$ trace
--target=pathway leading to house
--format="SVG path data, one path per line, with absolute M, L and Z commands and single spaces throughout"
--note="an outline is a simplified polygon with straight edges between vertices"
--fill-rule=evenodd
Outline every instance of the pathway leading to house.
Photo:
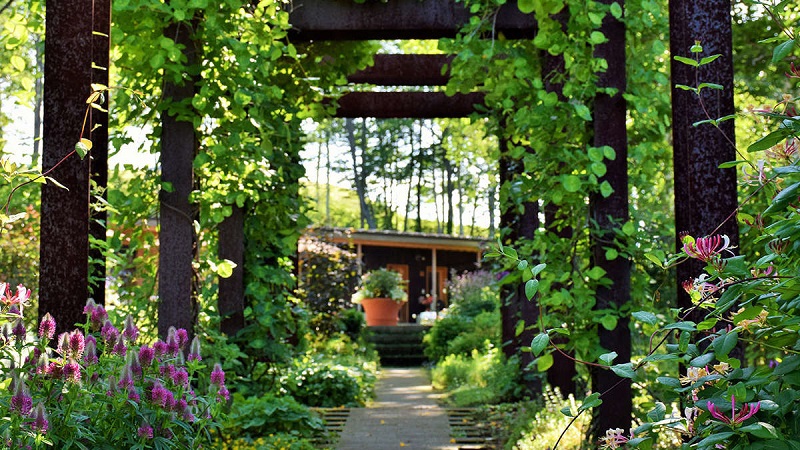
M 402 448 L 408 450 L 455 450 L 459 447 L 451 442 L 447 412 L 436 404 L 437 395 L 433 391 L 423 368 L 384 368 L 376 387 L 376 400 L 367 407 L 351 409 L 337 446 L 338 450 L 392 450 Z

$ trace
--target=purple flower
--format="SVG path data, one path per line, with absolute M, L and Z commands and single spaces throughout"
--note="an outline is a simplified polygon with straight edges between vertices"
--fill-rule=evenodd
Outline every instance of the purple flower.
M 85 338 L 82 332 L 77 329 L 68 334 L 69 344 L 69 353 L 72 358 L 79 360 L 83 355 L 85 348 Z
M 18 342 L 25 342 L 26 330 L 22 319 L 17 319 L 11 333 L 17 338 Z
M 225 374 L 221 367 L 219 363 L 216 362 L 210 375 L 210 380 L 212 385 L 217 385 L 222 386 L 225 382 Z
M 113 347 L 112 353 L 116 354 L 122 357 L 126 355 L 127 350 L 127 346 L 125 344 L 124 338 L 123 336 L 119 336 L 116 342 Z
M 219 390 L 218 393 L 219 397 L 223 398 L 227 402 L 230 398 L 230 393 L 225 385 L 222 385 Z
M 171 379 L 176 386 L 188 387 L 188 373 L 185 369 L 181 368 L 171 375 Z
M 102 305 L 98 305 L 92 312 L 90 316 L 91 328 L 92 330 L 96 330 L 101 328 L 105 323 L 108 318 L 108 314 Z
M 730 238 L 726 235 L 716 235 L 698 238 L 693 242 L 688 237 L 684 239 L 683 249 L 687 256 L 706 262 L 718 257 L 722 251 L 729 249 L 730 245 Z
M 199 337 L 195 336 L 192 341 L 190 347 L 189 353 L 187 358 L 189 362 L 194 360 L 201 361 L 202 359 L 200 352 L 201 352 L 201 346 Z
M 43 403 L 39 402 L 34 410 L 32 415 L 34 419 L 32 426 L 33 430 L 38 432 L 42 434 L 46 433 L 49 427 L 49 424 L 45 408 Z
M 106 320 L 101 330 L 101 336 L 103 340 L 106 347 L 109 347 L 115 344 L 119 337 L 119 332 L 116 327 L 112 324 L 110 320 Z
M 154 352 L 155 350 L 155 355 L 160 357 L 166 355 L 168 351 L 168 345 L 164 342 L 160 340 L 153 344 Z
M 141 426 L 137 429 L 137 434 L 140 438 L 147 439 L 152 439 L 154 435 L 154 431 L 152 427 L 145 421 L 143 421 Z
M 17 379 L 14 386 L 14 392 L 11 398 L 10 408 L 12 412 L 15 411 L 24 416 L 27 416 L 30 412 L 32 408 L 32 399 L 28 390 L 28 389 L 23 380 Z
M 168 335 L 166 341 L 169 353 L 173 356 L 177 356 L 180 349 L 179 341 L 176 335 L 176 330 L 174 327 L 170 327 L 168 331 Z
M 79 383 L 81 379 L 81 369 L 80 365 L 72 360 L 71 360 L 63 366 L 62 372 L 64 380 L 70 383 Z
M 87 301 L 85 306 L 82 312 L 88 316 L 92 316 L 91 315 L 96 307 L 97 306 L 95 302 L 91 297 Z
M 121 375 L 118 383 L 117 384 L 120 389 L 127 390 L 134 388 L 133 372 L 129 364 L 125 364 L 122 369 Z
M 742 409 L 737 413 L 736 411 L 735 396 L 731 396 L 731 417 L 729 418 L 721 414 L 721 413 L 714 403 L 710 401 L 707 402 L 707 407 L 711 416 L 719 420 L 732 427 L 740 424 L 754 415 L 760 408 L 760 402 L 753 404 L 743 404 Z
M 154 404 L 161 405 L 163 408 L 166 404 L 167 400 L 167 394 L 168 390 L 162 386 L 159 382 L 155 382 L 151 390 L 151 400 Z
M 85 349 L 84 356 L 84 362 L 88 364 L 96 364 L 98 361 L 96 346 L 96 339 L 92 335 L 88 335 L 86 339 Z
M 130 389 L 128 393 L 128 399 L 136 403 L 140 403 L 140 396 L 136 389 Z
M 135 342 L 138 337 L 139 333 L 138 329 L 134 323 L 132 315 L 129 314 L 126 318 L 124 322 L 123 336 L 131 343 Z
M 113 374 L 108 377 L 108 389 L 106 392 L 106 396 L 111 397 L 115 395 L 117 391 L 117 383 L 116 379 Z
M 142 366 L 146 367 L 150 366 L 154 358 L 155 354 L 155 350 L 150 347 L 145 345 L 139 348 L 138 357 L 139 361 Z
M 54 337 L 56 326 L 56 322 L 52 316 L 49 312 L 45 314 L 40 323 L 38 334 L 41 339 L 51 339 Z

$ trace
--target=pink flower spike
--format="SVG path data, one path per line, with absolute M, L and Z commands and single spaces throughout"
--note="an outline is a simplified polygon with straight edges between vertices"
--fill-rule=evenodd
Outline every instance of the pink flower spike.
M 45 314 L 40 323 L 39 330 L 39 337 L 42 339 L 47 339 L 49 340 L 53 338 L 55 333 L 56 325 L 55 320 L 49 312 Z

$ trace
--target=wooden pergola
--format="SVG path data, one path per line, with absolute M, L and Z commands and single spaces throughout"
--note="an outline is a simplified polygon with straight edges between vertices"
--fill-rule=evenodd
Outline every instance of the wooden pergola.
M 82 309 L 88 295 L 102 303 L 102 288 L 89 293 L 89 272 L 102 279 L 104 272 L 102 264 L 89 267 L 89 236 L 105 239 L 104 218 L 90 216 L 89 181 L 105 188 L 107 176 L 107 116 L 93 110 L 90 125 L 94 146 L 90 160 L 71 158 L 50 174 L 69 190 L 47 185 L 42 187 L 40 310 L 53 312 L 62 330 L 81 320 Z M 46 1 L 43 171 L 52 168 L 74 147 L 83 119 L 85 101 L 92 83 L 107 83 L 107 71 L 95 67 L 109 67 L 110 0 Z M 704 118 L 690 92 L 673 89 L 673 122 L 676 229 L 706 235 L 724 222 L 721 232 L 737 236 L 736 221 L 724 221 L 736 207 L 736 184 L 733 169 L 719 169 L 720 163 L 735 159 L 733 151 L 714 127 L 692 127 L 693 123 Z M 291 22 L 297 30 L 290 38 L 301 40 L 437 38 L 452 35 L 470 15 L 453 0 L 398 0 L 360 4 L 347 0 L 306 0 L 292 12 Z M 174 185 L 175 191 L 162 195 L 159 329 L 172 325 L 191 328 L 191 270 L 194 241 L 189 200 L 193 176 L 191 147 L 195 138 L 193 126 L 163 113 L 162 118 L 163 179 Z M 612 232 L 616 222 L 628 220 L 625 85 L 625 31 L 622 23 L 606 16 L 602 30 L 610 40 L 597 47 L 597 54 L 609 61 L 609 70 L 601 78 L 601 85 L 620 89 L 615 96 L 599 95 L 594 106 L 595 146 L 610 145 L 616 150 L 616 161 L 607 161 L 606 179 L 614 189 L 612 197 L 592 201 L 591 214 L 605 232 Z M 699 35 L 709 53 L 721 53 L 724 57 L 700 70 L 697 78 L 725 86 L 721 94 L 704 96 L 705 108 L 721 116 L 733 113 L 730 0 L 674 0 L 670 2 L 670 41 L 674 55 L 686 52 Z M 462 117 L 473 112 L 472 104 L 481 103 L 480 92 L 450 97 L 437 93 L 399 95 L 379 92 L 351 93 L 340 100 L 339 117 Z M 375 67 L 351 76 L 351 82 L 380 85 L 443 84 L 447 79 L 436 73 L 443 63 L 442 56 L 390 56 L 377 58 Z M 220 254 L 239 264 L 231 278 L 220 282 L 220 312 L 227 315 L 222 329 L 237 330 L 244 305 L 243 268 L 243 217 L 235 212 L 220 230 Z M 597 392 L 616 386 L 617 392 L 600 406 L 599 428 L 628 428 L 631 418 L 630 383 L 607 371 L 601 371 Z M 598 291 L 597 305 L 625 304 L 629 297 L 630 260 L 607 261 L 600 250 L 595 251 L 595 264 L 607 270 L 614 286 Z M 498 13 L 496 27 L 509 38 L 531 38 L 537 30 L 533 18 L 520 13 L 512 0 Z M 630 358 L 630 333 L 624 318 L 614 331 L 600 330 L 600 342 L 605 348 L 618 352 L 618 362 Z M 688 66 L 672 64 L 673 84 L 693 84 L 696 75 Z M 177 100 L 193 96 L 194 87 L 166 84 L 165 95 Z M 522 313 L 522 319 L 531 319 L 528 303 L 519 298 L 504 310 L 506 317 Z M 507 213 L 505 222 L 524 238 L 531 230 Z M 408 66 L 402 58 L 418 58 L 419 64 L 409 71 L 396 71 L 391 67 Z M 527 335 L 513 338 L 515 349 L 530 343 Z M 732 120 L 721 124 L 722 131 L 732 138 Z M 171 33 L 182 43 L 190 38 L 184 33 Z M 695 268 L 679 268 L 679 280 Z

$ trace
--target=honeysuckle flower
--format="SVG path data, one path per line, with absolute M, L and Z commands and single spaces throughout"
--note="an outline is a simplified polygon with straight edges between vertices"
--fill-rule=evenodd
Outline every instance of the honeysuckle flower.
M 129 314 L 126 318 L 124 322 L 124 328 L 122 333 L 125 338 L 131 343 L 135 342 L 139 335 L 139 331 L 135 324 L 134 324 L 132 315 Z
M 743 404 L 742 409 L 737 413 L 736 411 L 735 396 L 731 396 L 731 417 L 729 418 L 722 414 L 713 402 L 709 401 L 707 403 L 707 407 L 712 417 L 732 427 L 737 426 L 757 413 L 760 408 L 760 402 L 747 404 Z
M 719 374 L 725 376 L 731 369 L 730 365 L 726 362 L 721 362 L 713 366 L 714 371 Z
M 48 312 L 43 316 L 39 326 L 38 335 L 41 339 L 46 339 L 50 340 L 54 337 L 56 328 L 56 323 L 52 315 Z
M 33 430 L 39 433 L 44 434 L 48 431 L 49 425 L 45 407 L 43 403 L 39 402 L 36 406 L 32 414 L 34 420 L 32 426 Z
M 607 429 L 605 436 L 600 439 L 601 448 L 606 449 L 616 449 L 621 447 L 625 445 L 629 440 L 629 438 L 623 435 L 624 430 L 620 428 L 616 428 L 612 429 Z
M 12 293 L 9 283 L 0 283 L 0 302 L 9 307 L 16 306 L 18 307 L 18 314 L 22 315 L 23 308 L 30 298 L 31 292 L 21 284 L 17 286 L 16 294 L 12 294 Z
M 715 258 L 718 258 L 721 252 L 730 249 L 730 238 L 726 235 L 716 235 L 698 238 L 692 242 L 687 239 L 684 240 L 683 250 L 689 257 L 698 259 L 704 262 L 708 262 Z
M 695 383 L 704 377 L 709 375 L 707 368 L 689 367 L 688 366 L 686 375 L 679 378 L 681 385 L 691 385 Z
M 696 407 L 687 407 L 684 411 L 685 416 L 686 420 L 686 428 L 688 432 L 693 435 L 695 434 L 694 427 L 694 422 L 697 417 L 699 413 L 699 409 Z
M 758 328 L 767 325 L 768 313 L 766 310 L 762 310 L 756 318 L 750 319 L 743 319 L 735 324 L 743 329 L 743 330 L 750 331 L 750 327 Z

